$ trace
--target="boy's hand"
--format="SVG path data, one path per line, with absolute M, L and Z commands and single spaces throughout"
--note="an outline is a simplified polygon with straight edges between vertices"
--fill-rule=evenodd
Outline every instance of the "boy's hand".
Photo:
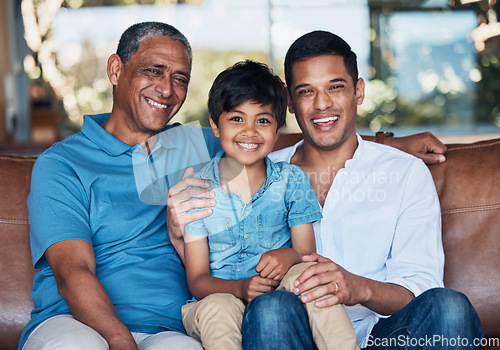
M 256 297 L 260 295 L 271 291 L 277 289 L 275 288 L 279 285 L 279 281 L 262 277 L 258 275 L 249 278 L 243 281 L 241 295 L 244 297 L 242 298 L 247 304 Z
M 275 249 L 262 254 L 261 258 L 255 269 L 261 277 L 281 281 L 290 268 L 292 266 L 300 262 L 301 262 L 301 255 L 291 248 L 281 248 L 279 249 Z

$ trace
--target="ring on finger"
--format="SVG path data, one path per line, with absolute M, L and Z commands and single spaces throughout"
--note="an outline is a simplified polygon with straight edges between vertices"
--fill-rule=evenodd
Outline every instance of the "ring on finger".
M 335 285 L 335 291 L 332 293 L 334 294 L 338 293 L 339 289 L 339 288 L 338 284 L 334 281 L 331 282 Z

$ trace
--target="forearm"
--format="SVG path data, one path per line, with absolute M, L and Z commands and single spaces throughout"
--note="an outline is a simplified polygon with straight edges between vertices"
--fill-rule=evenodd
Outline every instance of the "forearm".
M 170 240 L 180 259 L 183 265 L 185 265 L 185 243 L 183 238 L 178 239 L 170 236 Z
M 404 287 L 391 283 L 386 283 L 373 280 L 359 276 L 356 276 L 356 282 L 360 295 L 360 303 L 370 309 L 382 315 L 391 315 L 399 311 L 411 301 L 414 297 L 413 293 Z
M 59 281 L 58 286 L 59 292 L 68 305 L 74 317 L 81 322 L 87 325 L 99 333 L 107 342 L 110 348 L 117 347 L 121 349 L 137 349 L 136 344 L 129 330 L 119 318 L 113 305 L 102 285 L 95 275 L 88 270 L 82 269 L 75 269 L 65 278 Z
M 196 299 L 200 300 L 207 296 L 211 294 L 220 293 L 226 293 L 231 294 L 240 299 L 243 300 L 245 299 L 243 289 L 244 280 L 227 280 L 210 276 L 211 275 L 203 275 L 192 280 L 192 282 L 188 277 L 188 282 L 189 288 L 192 294 Z

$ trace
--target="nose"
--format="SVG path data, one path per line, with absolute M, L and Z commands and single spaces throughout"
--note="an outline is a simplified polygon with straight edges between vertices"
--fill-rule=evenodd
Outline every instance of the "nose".
M 170 97 L 173 93 L 173 89 L 172 82 L 171 78 L 167 76 L 163 76 L 162 78 L 158 80 L 157 84 L 155 86 L 155 90 L 162 95 L 162 97 L 166 99 Z
M 333 105 L 332 97 L 328 94 L 328 92 L 324 90 L 321 90 L 317 92 L 317 93 L 314 100 L 314 107 L 318 110 L 325 110 Z
M 258 133 L 256 127 L 257 126 L 253 123 L 246 122 L 243 126 L 242 135 L 249 137 L 253 137 L 257 135 Z

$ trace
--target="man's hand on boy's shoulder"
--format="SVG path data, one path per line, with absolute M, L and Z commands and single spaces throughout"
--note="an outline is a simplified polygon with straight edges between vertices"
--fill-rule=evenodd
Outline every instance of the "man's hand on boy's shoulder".
M 385 137 L 383 141 L 384 144 L 391 146 L 422 159 L 427 165 L 443 163 L 446 159 L 445 154 L 447 150 L 446 146 L 435 136 L 429 132 L 416 134 L 402 137 Z M 364 140 L 375 141 L 375 137 L 371 136 L 363 136 Z
M 255 268 L 256 272 L 262 277 L 276 280 L 281 281 L 290 268 L 294 265 L 301 262 L 301 256 L 294 249 L 290 248 L 281 248 L 268 251 L 262 254 L 261 258 L 259 262 Z
M 194 170 L 192 167 L 186 169 L 181 181 L 180 181 L 169 189 L 168 194 L 166 220 L 168 234 L 171 241 L 183 262 L 184 260 L 183 239 L 184 227 L 189 223 L 209 216 L 213 212 L 210 208 L 216 204 L 214 197 L 214 192 L 204 189 L 209 187 L 208 183 L 201 179 L 190 177 Z M 204 209 L 199 211 L 189 212 L 194 209 Z

